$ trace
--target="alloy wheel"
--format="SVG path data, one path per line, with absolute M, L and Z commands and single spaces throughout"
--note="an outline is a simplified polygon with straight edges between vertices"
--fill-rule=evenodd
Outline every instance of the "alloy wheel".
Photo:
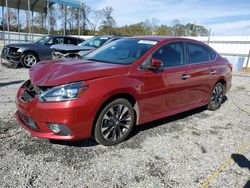
M 23 58 L 23 62 L 25 66 L 30 67 L 31 67 L 37 63 L 37 57 L 36 59 L 35 55 L 31 54 L 29 54 L 25 55 L 25 57 Z
M 132 121 L 131 114 L 128 107 L 126 105 L 122 104 L 117 104 L 108 109 L 104 115 L 102 119 L 101 127 L 101 131 L 102 135 L 106 140 L 111 141 L 115 141 L 125 136 L 131 125 L 131 119 Z
M 210 100 L 210 104 L 212 108 L 216 109 L 220 107 L 223 101 L 224 92 L 223 91 L 223 86 L 221 84 L 217 84 L 214 88 L 212 92 L 211 98 Z

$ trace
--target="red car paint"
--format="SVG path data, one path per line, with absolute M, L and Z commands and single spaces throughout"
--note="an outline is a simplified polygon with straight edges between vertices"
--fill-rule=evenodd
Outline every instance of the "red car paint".
M 16 100 L 17 110 L 16 116 L 18 120 L 33 136 L 52 139 L 69 140 L 86 139 L 91 137 L 96 117 L 99 110 L 106 101 L 118 95 L 122 96 L 126 95 L 134 98 L 137 101 L 135 106 L 137 119 L 136 124 L 138 125 L 195 108 L 207 105 L 212 88 L 219 81 L 223 81 L 226 93 L 230 89 L 232 76 L 230 63 L 218 54 L 215 61 L 198 64 L 187 64 L 183 66 L 166 68 L 163 72 L 155 72 L 151 70 L 141 70 L 140 66 L 153 52 L 163 45 L 174 41 L 193 42 L 204 45 L 198 41 L 182 38 L 150 37 L 136 37 L 142 40 L 153 40 L 159 42 L 154 46 L 135 62 L 129 65 L 110 64 L 98 62 L 79 60 L 57 60 L 50 62 L 43 62 L 36 65 L 30 69 L 30 78 L 33 85 L 41 87 L 47 87 L 56 86 L 79 81 L 84 81 L 84 85 L 90 86 L 85 93 L 79 98 L 74 100 L 63 102 L 41 103 L 36 95 L 30 102 L 24 102 L 19 98 L 23 95 L 24 88 L 20 87 L 18 91 Z M 73 134 L 68 136 L 64 136 L 54 133 L 48 128 L 47 123 L 59 123 L 67 125 Z M 32 128 L 20 118 L 20 113 L 30 118 L 35 121 L 39 128 L 38 130 Z M 188 75 L 190 79 L 179 79 L 183 75 Z

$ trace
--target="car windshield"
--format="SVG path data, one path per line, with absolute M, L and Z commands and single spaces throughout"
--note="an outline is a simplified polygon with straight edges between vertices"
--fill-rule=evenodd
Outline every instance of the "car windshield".
M 90 47 L 97 48 L 103 45 L 106 41 L 110 39 L 110 37 L 95 37 L 91 38 L 77 45 L 80 46 L 85 46 Z
M 35 41 L 35 43 L 44 44 L 51 38 L 47 36 L 44 36 L 40 38 Z
M 127 39 L 122 39 L 115 41 L 112 42 L 103 46 L 98 49 L 91 52 L 85 56 L 84 55 L 83 59 L 107 63 L 120 64 L 130 64 L 134 62 L 138 59 L 157 43 L 157 41 L 149 40 L 144 40 L 129 38 L 125 38 Z

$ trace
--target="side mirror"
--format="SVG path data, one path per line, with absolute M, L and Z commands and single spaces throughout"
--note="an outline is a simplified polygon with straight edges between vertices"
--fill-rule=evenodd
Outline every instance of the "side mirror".
M 156 59 L 152 59 L 151 62 L 150 68 L 149 69 L 153 71 L 157 71 L 163 67 L 163 62 L 160 60 Z

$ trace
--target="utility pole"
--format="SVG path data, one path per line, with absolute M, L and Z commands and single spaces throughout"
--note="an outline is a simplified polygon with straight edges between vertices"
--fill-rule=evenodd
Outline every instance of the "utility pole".
M 6 14 L 7 24 L 8 38 L 8 43 L 10 43 L 10 25 L 9 14 L 8 1 L 9 0 L 6 0 L 5 4 L 6 2 Z
M 209 46 L 211 33 L 211 28 L 209 30 L 208 37 L 208 41 L 207 42 Z

